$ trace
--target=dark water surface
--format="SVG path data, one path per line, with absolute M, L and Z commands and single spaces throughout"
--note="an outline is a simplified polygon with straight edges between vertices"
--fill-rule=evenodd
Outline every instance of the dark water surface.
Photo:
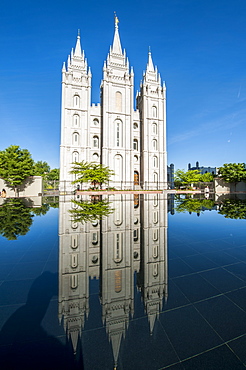
M 246 220 L 227 218 L 219 201 L 206 209 L 204 202 L 200 211 L 180 212 L 174 211 L 172 200 L 161 196 L 146 195 L 139 197 L 117 195 L 109 198 L 111 208 L 115 210 L 101 221 L 81 222 L 86 212 L 85 207 L 79 221 L 72 220 L 69 210 L 80 209 L 69 196 L 60 198 L 59 208 L 46 207 L 45 211 L 32 212 L 28 231 L 18 224 L 10 211 L 3 216 L 3 202 L 0 206 L 1 223 L 6 222 L 6 226 L 0 237 L 0 369 L 154 369 L 244 369 L 246 365 Z M 18 206 L 22 221 L 30 217 Z M 235 214 L 242 213 L 242 205 Z

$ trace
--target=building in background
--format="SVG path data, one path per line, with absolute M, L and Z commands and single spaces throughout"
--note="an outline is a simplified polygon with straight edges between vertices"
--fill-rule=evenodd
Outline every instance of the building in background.
M 170 189 L 174 189 L 175 185 L 174 187 L 174 164 L 171 163 L 170 166 L 167 166 L 167 180 L 168 188 Z
M 71 181 L 75 180 L 75 175 L 70 174 L 73 162 L 79 162 L 83 161 L 100 163 L 107 166 L 114 171 L 110 185 L 119 188 L 132 188 L 132 186 L 146 188 L 167 188 L 166 131 L 166 88 L 152 60 L 151 52 L 149 51 L 147 65 L 136 100 L 137 110 L 134 109 L 134 76 L 133 69 L 129 67 L 129 63 L 126 53 L 122 50 L 118 27 L 118 20 L 115 16 L 115 29 L 113 42 L 103 67 L 103 77 L 101 85 L 101 104 L 91 104 L 91 81 L 92 75 L 80 43 L 80 38 L 78 34 L 76 46 L 69 56 L 66 64 L 64 63 L 62 71 L 61 135 L 60 156 L 60 191 L 74 190 L 77 185 L 71 185 Z
M 191 165 L 189 162 L 188 166 L 188 170 L 199 170 L 201 174 L 210 173 L 215 175 L 216 173 L 216 167 L 209 167 L 199 166 L 199 162 L 197 160 L 195 167 L 191 167 Z

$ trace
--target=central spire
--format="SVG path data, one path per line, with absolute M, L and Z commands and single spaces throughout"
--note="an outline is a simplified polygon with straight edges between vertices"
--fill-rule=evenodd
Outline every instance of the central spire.
M 80 30 L 78 30 L 77 40 L 75 49 L 74 54 L 74 56 L 78 57 L 82 57 L 81 45 L 80 40 Z
M 120 39 L 118 30 L 118 26 L 119 20 L 115 13 L 114 12 L 115 26 L 115 31 L 113 43 L 112 49 L 112 53 L 119 54 L 123 55 L 122 54 L 122 51 Z
M 154 66 L 153 64 L 151 52 L 150 47 L 149 48 L 148 56 L 147 71 L 152 72 L 156 71 L 154 70 Z

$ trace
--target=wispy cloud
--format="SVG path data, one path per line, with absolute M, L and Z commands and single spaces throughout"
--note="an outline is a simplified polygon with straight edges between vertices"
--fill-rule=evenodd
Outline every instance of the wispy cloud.
M 192 138 L 197 137 L 201 135 L 213 133 L 220 131 L 223 131 L 237 127 L 246 122 L 246 108 L 243 108 L 235 110 L 232 112 L 219 115 L 216 111 L 213 116 L 218 116 L 214 118 L 204 117 L 203 122 L 199 124 L 196 128 L 186 131 L 180 132 L 176 135 L 169 137 L 168 144 L 171 145 L 179 142 L 183 142 Z M 198 122 L 197 118 L 191 117 L 191 122 Z M 244 104 L 245 107 L 245 101 Z M 211 113 L 210 116 L 211 117 Z

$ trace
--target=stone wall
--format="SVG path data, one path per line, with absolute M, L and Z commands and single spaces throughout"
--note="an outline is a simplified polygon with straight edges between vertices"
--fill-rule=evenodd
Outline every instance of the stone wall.
M 18 187 L 18 196 L 21 197 L 30 197 L 42 195 L 42 177 L 40 176 L 30 176 L 24 181 L 22 185 Z M 2 191 L 2 189 L 6 189 L 7 197 L 15 197 L 15 192 L 13 187 L 8 186 L 4 180 L 0 178 L 0 191 Z
M 226 183 L 223 179 L 217 178 L 216 177 L 214 181 L 215 185 L 215 193 L 225 193 L 242 192 L 246 192 L 246 183 L 244 182 L 240 182 L 235 185 L 235 183 Z

